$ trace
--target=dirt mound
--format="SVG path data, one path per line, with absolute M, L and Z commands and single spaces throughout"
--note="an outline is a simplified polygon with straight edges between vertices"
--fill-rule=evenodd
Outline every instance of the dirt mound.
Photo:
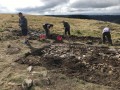
M 72 35 L 69 37 L 65 37 L 64 35 L 60 35 L 58 34 L 52 33 L 49 39 L 55 40 L 55 43 L 59 43 L 57 41 L 57 36 L 62 36 L 63 41 L 64 40 L 67 40 L 71 42 L 79 41 L 84 42 L 87 44 L 102 43 L 102 41 L 100 37 L 96 37 L 86 36 L 80 36 L 80 37 Z M 19 30 L 8 30 L 10 29 L 6 30 L 0 34 L 0 40 L 2 41 L 11 40 L 15 40 L 20 38 L 21 35 L 22 37 L 21 31 Z M 29 40 L 39 40 L 39 37 L 42 33 L 43 34 L 45 33 L 43 31 L 31 30 L 30 28 L 29 33 Z M 62 41 L 61 43 L 63 43 Z
M 88 41 L 97 42 L 101 43 L 102 41 L 103 40 L 99 37 L 86 36 L 79 36 L 81 37 L 75 36 L 70 36 L 70 39 L 74 41 L 74 40 L 78 41 L 76 40 L 80 41 L 78 40 L 83 41 Z
M 63 39 L 67 40 L 66 39 L 74 42 L 77 41 L 81 41 L 90 42 L 91 41 L 93 43 L 102 43 L 102 39 L 99 37 L 85 36 L 78 36 L 80 37 L 72 35 L 69 37 L 65 37 L 64 35 L 60 35 L 64 38 Z M 59 37 L 59 34 L 51 34 L 51 39 L 52 39 L 56 40 L 57 38 L 58 35 Z
M 103 85 L 114 87 L 118 89 L 120 89 L 120 53 L 120 49 L 110 48 L 109 48 L 105 46 L 93 46 L 82 44 L 64 44 L 60 43 L 62 44 L 53 44 L 49 46 L 43 48 L 31 53 L 25 57 L 23 57 L 16 61 L 17 62 L 22 64 L 37 65 L 41 65 L 46 67 L 49 69 L 54 69 L 58 68 L 61 69 L 61 72 L 66 74 L 70 76 L 77 77 L 86 81 Z

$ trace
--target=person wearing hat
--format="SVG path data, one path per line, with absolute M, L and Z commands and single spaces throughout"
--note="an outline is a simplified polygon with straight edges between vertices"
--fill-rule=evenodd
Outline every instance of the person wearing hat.
M 103 29 L 102 36 L 103 40 L 103 44 L 107 43 L 106 42 L 106 38 L 111 46 L 112 44 L 113 46 L 112 42 L 110 30 L 109 25 L 108 25 Z
M 27 24 L 28 26 L 27 19 L 26 20 L 25 16 L 22 16 L 24 15 L 20 12 L 19 14 L 18 12 L 19 20 L 19 25 L 21 29 L 22 35 L 24 39 L 24 43 L 27 44 L 28 42 L 28 36 L 27 38 L 28 32 L 28 28 Z
M 63 25 L 64 25 L 65 35 L 69 34 L 68 35 L 70 36 L 71 35 L 70 32 L 70 24 L 66 21 L 62 21 Z

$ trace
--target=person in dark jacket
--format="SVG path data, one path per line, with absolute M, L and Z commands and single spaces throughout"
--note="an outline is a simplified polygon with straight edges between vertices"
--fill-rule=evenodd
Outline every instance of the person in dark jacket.
M 50 30 L 53 26 L 53 24 L 45 23 L 43 26 L 43 27 L 45 31 L 47 39 L 48 38 L 50 37 Z
M 25 16 L 23 16 L 23 14 L 21 12 L 18 14 L 19 18 L 19 25 L 21 29 L 22 35 L 25 41 L 24 40 L 25 45 L 28 41 L 28 38 L 27 40 L 28 37 L 27 38 L 28 33 L 27 18 L 26 20 Z
M 64 25 L 65 35 L 69 34 L 68 35 L 70 36 L 71 35 L 70 32 L 70 26 L 68 22 L 64 21 L 62 21 L 63 25 Z
M 103 38 L 103 44 L 107 43 L 106 42 L 106 38 L 111 46 L 112 44 L 113 46 L 112 41 L 110 32 L 110 28 L 108 26 L 110 25 L 106 26 L 103 30 L 102 34 Z

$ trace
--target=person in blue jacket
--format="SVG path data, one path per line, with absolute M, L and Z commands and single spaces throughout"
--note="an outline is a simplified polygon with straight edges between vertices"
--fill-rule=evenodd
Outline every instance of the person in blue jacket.
M 26 20 L 25 16 L 22 16 L 24 15 L 20 12 L 19 14 L 18 12 L 19 20 L 19 25 L 21 29 L 22 35 L 24 39 L 24 43 L 27 44 L 28 40 L 28 36 L 27 38 L 28 34 L 28 28 L 27 24 L 28 26 L 27 19 Z

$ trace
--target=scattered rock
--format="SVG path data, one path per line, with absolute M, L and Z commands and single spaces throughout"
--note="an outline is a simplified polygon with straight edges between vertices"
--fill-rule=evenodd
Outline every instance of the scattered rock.
M 44 78 L 40 79 L 37 79 L 33 81 L 35 86 L 43 86 L 41 87 L 45 86 L 48 86 L 52 84 L 51 80 L 49 79 L 51 78 Z
M 120 49 L 118 49 L 118 53 L 120 54 Z
M 80 56 L 76 59 L 80 60 L 82 58 Z
M 49 78 L 45 78 L 41 80 L 41 81 L 43 85 L 47 86 L 51 85 L 51 80 Z
M 85 56 L 87 55 L 83 55 L 83 58 L 87 57 Z
M 32 66 L 29 66 L 27 69 L 28 72 L 31 72 L 33 68 Z
M 38 61 L 38 64 L 34 64 L 35 65 L 40 65 L 44 66 L 48 69 L 54 69 L 58 68 L 60 69 L 62 73 L 66 74 L 69 76 L 76 76 L 86 81 L 100 84 L 110 86 L 114 86 L 118 88 L 119 86 L 119 79 L 115 79 L 117 78 L 120 73 L 120 68 L 119 70 L 120 64 L 120 62 L 118 50 L 113 48 L 111 50 L 109 47 L 105 46 L 94 46 L 90 45 L 86 46 L 81 44 L 80 45 L 78 44 L 74 47 L 72 44 L 72 48 L 68 47 L 64 47 L 66 46 L 70 46 L 66 44 L 63 45 L 64 48 L 58 46 L 60 45 L 56 44 L 55 45 L 49 46 L 41 50 L 40 52 L 42 52 L 42 55 L 39 54 L 38 50 L 35 51 L 35 52 L 28 55 L 19 60 L 19 62 L 24 62 L 24 64 L 32 65 L 33 67 L 33 63 L 37 63 L 35 62 Z M 38 80 L 39 84 L 45 86 L 45 85 L 49 85 L 50 83 L 49 79 L 46 79 L 48 73 L 43 71 L 44 72 L 39 72 L 39 75 L 43 75 L 40 77 L 44 77 L 44 79 L 42 80 Z M 118 68 L 117 70 L 115 69 Z M 114 78 L 115 76 L 116 78 Z M 53 47 L 54 46 L 56 47 Z M 35 53 L 37 54 L 34 54 Z M 109 81 L 110 80 L 112 81 Z M 117 83 L 114 83 L 115 82 Z
M 36 56 L 34 56 L 34 57 L 30 55 L 29 57 L 21 57 L 18 59 L 14 61 L 21 64 L 26 64 L 30 66 L 41 66 L 41 58 Z
M 20 86 L 22 84 L 12 83 L 14 82 L 9 82 L 8 85 L 13 86 Z
M 107 54 L 114 54 L 114 56 L 117 52 L 117 50 L 113 48 L 110 49 L 109 48 Z
M 108 75 L 112 75 L 113 73 L 113 71 L 111 69 L 108 73 L 110 74 Z
M 47 77 L 48 73 L 47 71 L 41 71 L 40 73 L 43 77 Z
M 25 79 L 22 84 L 22 86 L 23 90 L 30 90 L 30 89 L 33 85 L 33 80 L 31 79 Z
M 64 54 L 59 57 L 64 58 L 66 57 L 66 54 Z

